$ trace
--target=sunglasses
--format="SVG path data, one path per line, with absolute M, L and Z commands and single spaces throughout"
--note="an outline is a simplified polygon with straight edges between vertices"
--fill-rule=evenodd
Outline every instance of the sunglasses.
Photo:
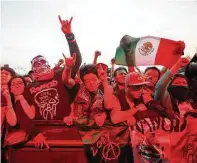
M 144 85 L 128 85 L 128 89 L 129 88 L 134 91 L 138 91 L 144 88 Z

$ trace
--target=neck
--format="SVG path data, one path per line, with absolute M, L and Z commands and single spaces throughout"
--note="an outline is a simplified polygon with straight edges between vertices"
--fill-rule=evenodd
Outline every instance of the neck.
M 125 89 L 125 84 L 123 83 L 118 83 L 118 89 L 120 90 Z

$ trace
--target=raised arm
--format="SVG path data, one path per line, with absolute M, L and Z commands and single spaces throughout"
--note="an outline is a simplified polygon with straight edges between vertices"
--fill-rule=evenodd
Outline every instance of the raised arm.
M 97 64 L 97 60 L 98 58 L 101 54 L 101 52 L 99 51 L 95 51 L 94 57 L 93 64 Z
M 72 88 L 75 84 L 75 82 L 73 78 L 71 76 L 72 70 L 75 64 L 76 60 L 76 54 L 74 53 L 72 57 L 68 58 L 65 57 L 65 65 L 62 75 L 62 79 L 64 83 L 68 88 Z
M 188 60 L 184 58 L 180 58 L 170 70 L 166 71 L 164 75 L 160 78 L 155 87 L 155 90 L 154 99 L 157 100 L 161 101 L 161 104 L 169 111 L 167 112 L 173 114 L 172 107 L 171 98 L 167 89 L 175 74 L 176 74 L 180 67 L 183 67 L 187 65 L 188 64 Z
M 115 58 L 112 58 L 111 61 L 111 71 L 112 77 L 114 77 L 115 65 Z
M 81 63 L 82 63 L 82 59 L 81 55 L 77 42 L 76 42 L 74 34 L 72 32 L 71 26 L 72 20 L 72 16 L 71 19 L 68 21 L 67 19 L 66 21 L 61 19 L 60 15 L 59 18 L 59 20 L 61 24 L 61 27 L 62 31 L 65 35 L 68 42 L 70 53 L 72 57 L 75 52 L 76 56 L 76 61 L 74 66 L 71 72 L 71 77 L 74 79 L 77 72 L 80 67 Z

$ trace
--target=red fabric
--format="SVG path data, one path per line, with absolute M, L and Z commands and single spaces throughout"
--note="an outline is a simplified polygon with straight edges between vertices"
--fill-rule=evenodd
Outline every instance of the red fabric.
M 197 123 L 197 118 L 196 118 L 189 116 L 187 118 L 187 125 L 185 129 L 181 132 L 174 132 L 170 134 L 170 141 L 171 151 L 169 151 L 171 154 L 171 159 L 170 157 L 171 163 L 192 163 L 197 162 Z
M 161 38 L 157 53 L 155 60 L 155 65 L 162 65 L 166 67 L 167 68 L 171 68 L 177 61 L 180 57 L 183 52 L 185 47 L 185 43 L 180 41 L 175 41 L 167 39 Z

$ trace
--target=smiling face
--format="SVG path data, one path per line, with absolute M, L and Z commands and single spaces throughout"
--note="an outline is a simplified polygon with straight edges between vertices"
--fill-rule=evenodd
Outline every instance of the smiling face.
M 15 96 L 20 95 L 24 92 L 25 85 L 24 84 L 23 80 L 22 79 L 17 77 L 18 78 L 14 78 L 11 82 L 10 87 L 11 85 L 11 91 Z
M 94 92 L 95 94 L 98 90 L 99 84 L 100 86 L 100 81 L 97 76 L 93 73 L 91 73 L 84 75 L 83 79 L 84 83 L 84 84 L 86 88 L 89 92 Z

